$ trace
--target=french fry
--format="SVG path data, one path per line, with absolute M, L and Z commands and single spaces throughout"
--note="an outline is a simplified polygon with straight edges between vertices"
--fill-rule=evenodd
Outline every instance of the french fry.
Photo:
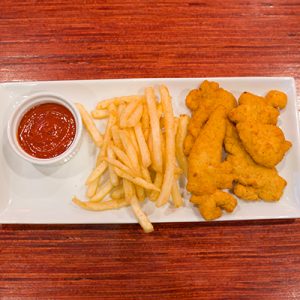
M 98 202 L 104 199 L 105 196 L 110 193 L 110 192 L 113 188 L 113 186 L 109 179 L 108 181 L 103 184 L 102 186 L 98 187 L 98 189 L 96 193 L 90 200 L 92 202 Z
M 165 170 L 163 182 L 160 194 L 156 202 L 156 206 L 159 207 L 165 204 L 168 200 L 171 193 L 174 178 L 175 160 L 175 147 L 174 124 L 174 118 L 172 105 L 170 96 L 167 87 L 162 85 L 159 90 L 160 90 L 161 99 L 165 121 L 166 145 L 166 153 Z
M 143 112 L 141 120 L 143 133 L 145 137 L 146 142 L 147 141 L 149 136 L 150 128 L 150 120 L 148 112 L 147 104 L 145 102 L 143 105 Z
M 149 170 L 146 168 L 142 166 L 141 168 L 142 176 L 147 182 L 152 183 L 152 182 Z
M 126 133 L 132 144 L 133 145 L 136 152 L 139 157 L 139 148 L 138 143 L 135 136 L 134 130 L 132 128 L 128 128 L 126 131 Z
M 97 128 L 92 118 L 88 112 L 86 110 L 82 104 L 78 103 L 76 103 L 76 106 L 81 116 L 83 123 L 85 127 L 89 133 L 96 146 L 99 147 L 102 145 L 103 141 L 103 137 Z
M 125 103 L 121 103 L 118 107 L 118 124 L 119 128 L 121 125 L 121 121 L 123 118 L 124 111 L 126 107 L 126 104 Z
M 92 172 L 86 181 L 86 185 L 90 184 L 91 183 L 95 180 L 97 179 L 104 173 L 108 166 L 107 162 L 103 161 L 92 171 Z
M 154 181 L 154 185 L 158 188 L 160 189 L 162 185 L 163 181 L 163 174 L 161 173 L 156 173 Z M 158 198 L 160 194 L 158 191 L 151 191 L 151 193 L 149 195 L 149 199 L 152 201 L 156 201 Z
M 136 191 L 136 195 L 139 201 L 144 201 L 145 199 L 145 190 L 141 187 L 136 185 L 135 187 Z
M 128 167 L 119 161 L 115 159 L 109 158 L 108 157 L 103 159 L 111 165 L 120 169 L 120 170 L 133 177 L 138 177 L 138 174 L 133 170 Z
M 110 200 L 103 202 L 86 202 L 82 201 L 75 197 L 74 196 L 72 200 L 74 204 L 75 204 L 86 210 L 95 211 L 103 211 L 108 210 L 117 209 L 128 206 L 130 205 L 129 201 L 128 201 L 124 199 L 116 199 Z
M 113 146 L 111 147 L 114 152 L 119 160 L 129 168 L 133 170 L 134 170 L 134 168 L 131 163 L 129 159 L 129 158 L 126 153 L 119 148 L 115 146 Z
M 115 124 L 116 120 L 116 108 L 114 104 L 110 104 L 109 106 L 109 110 L 110 114 L 109 117 L 105 131 L 103 142 L 101 147 L 101 151 L 99 159 L 101 160 L 107 155 L 107 151 L 108 145 L 111 139 L 111 127 Z M 97 160 L 98 162 L 98 159 Z
M 126 125 L 126 127 L 134 127 L 141 119 L 143 111 L 143 106 L 144 105 L 140 104 L 139 105 L 127 120 Z
M 91 114 L 94 119 L 103 119 L 109 117 L 109 112 L 108 110 L 104 110 L 96 109 L 92 111 Z
M 138 157 L 134 146 L 126 133 L 126 131 L 120 130 L 119 133 L 122 142 L 123 148 L 124 148 L 127 155 L 131 164 L 136 172 L 140 174 L 140 170 Z
M 124 172 L 120 169 L 116 167 L 114 169 L 118 176 L 124 179 L 126 179 L 131 182 L 146 189 L 151 190 L 160 191 L 159 187 L 158 189 L 154 184 L 148 182 L 142 178 L 138 177 L 135 177 L 131 176 Z
M 151 165 L 151 161 L 149 149 L 146 142 L 144 135 L 142 130 L 141 123 L 138 123 L 134 128 L 134 130 L 137 142 L 140 150 L 142 163 L 145 168 L 147 168 Z
M 122 143 L 119 136 L 119 129 L 117 125 L 113 125 L 111 128 L 112 139 L 114 144 L 115 145 L 120 148 L 122 148 Z
M 111 193 L 111 198 L 114 199 L 119 199 L 124 198 L 125 193 L 124 195 L 123 182 L 122 185 L 119 186 L 114 189 Z
M 131 95 L 133 96 L 128 96 L 116 97 L 109 99 L 103 100 L 97 103 L 97 109 L 104 109 L 108 108 L 109 105 L 113 103 L 114 105 L 118 106 L 123 103 L 128 103 L 132 101 L 140 99 L 142 100 L 143 98 L 143 96 L 135 95 Z
M 185 115 L 181 115 L 179 119 L 177 132 L 175 140 L 176 157 L 179 165 L 182 169 L 186 177 L 187 177 L 188 165 L 186 156 L 185 156 L 183 148 L 184 148 L 184 141 L 187 134 L 187 132 L 189 121 L 189 116 Z
M 125 109 L 120 118 L 120 127 L 123 128 L 127 127 L 127 123 L 129 116 L 131 116 L 135 110 L 140 104 L 141 103 L 141 99 L 136 99 L 138 100 L 131 101 L 125 108 Z M 141 114 L 143 113 L 143 109 L 142 108 Z
M 171 196 L 175 207 L 178 208 L 182 206 L 183 206 L 183 200 L 181 195 L 180 192 L 177 180 L 175 177 L 174 179 L 171 192 Z
M 145 91 L 147 106 L 150 119 L 150 123 L 152 140 L 153 153 L 155 153 L 152 158 L 152 164 L 154 169 L 158 172 L 162 172 L 163 168 L 162 156 L 161 147 L 161 142 L 160 127 L 159 118 L 156 105 L 156 100 L 153 88 L 152 87 L 148 87 Z
M 157 103 L 157 111 L 158 117 L 159 119 L 163 119 L 162 116 L 163 112 L 162 105 L 161 103 Z
M 94 196 L 97 190 L 99 180 L 98 178 L 96 179 L 90 183 L 88 184 L 86 194 L 87 197 L 90 198 Z
M 119 184 L 119 179 L 114 170 L 112 166 L 110 164 L 108 167 L 109 170 L 109 174 L 110 180 L 113 186 L 118 186 Z M 115 154 L 111 148 L 112 147 L 108 147 L 107 152 L 107 157 L 110 159 L 116 159 Z
M 131 183 L 125 179 L 124 181 L 123 179 L 123 183 L 125 194 L 125 200 L 129 201 L 131 205 L 133 211 L 139 223 L 145 232 L 148 233 L 152 232 L 154 230 L 152 225 L 148 218 L 142 210 L 140 206 L 139 202 L 135 194 L 133 187 Z

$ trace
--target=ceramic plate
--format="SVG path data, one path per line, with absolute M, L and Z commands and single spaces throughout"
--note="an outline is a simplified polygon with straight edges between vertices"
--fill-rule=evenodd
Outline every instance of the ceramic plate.
M 60 167 L 35 167 L 16 156 L 8 144 L 6 133 L 7 120 L 15 105 L 25 97 L 37 92 L 48 92 L 57 93 L 75 102 L 81 102 L 89 109 L 93 108 L 99 100 L 117 96 L 141 93 L 145 87 L 151 85 L 166 84 L 169 88 L 173 99 L 175 114 L 190 113 L 185 106 L 185 97 L 190 89 L 198 87 L 204 78 L 168 79 L 136 79 L 36 82 L 5 83 L 0 85 L 0 142 L 1 146 L 0 159 L 0 223 L 137 223 L 130 208 L 101 212 L 91 212 L 83 210 L 72 204 L 71 199 L 74 194 L 83 199 L 85 191 L 84 182 L 94 164 L 97 151 L 86 132 L 83 137 L 82 145 L 78 154 L 68 163 Z M 288 95 L 288 104 L 280 116 L 279 125 L 283 130 L 287 139 L 293 142 L 293 146 L 284 159 L 278 166 L 278 170 L 281 176 L 287 180 L 288 184 L 280 201 L 276 203 L 238 201 L 238 206 L 232 214 L 224 213 L 220 220 L 276 219 L 281 218 L 295 218 L 300 217 L 300 195 L 299 134 L 295 85 L 294 80 L 290 78 L 246 77 L 248 78 L 208 78 L 216 81 L 224 88 L 229 90 L 237 97 L 246 90 L 262 96 L 272 89 L 280 89 Z M 188 201 L 188 195 L 185 191 L 185 206 L 176 210 L 170 204 L 158 209 L 148 200 L 142 207 L 152 222 L 180 222 L 203 221 L 197 210 Z

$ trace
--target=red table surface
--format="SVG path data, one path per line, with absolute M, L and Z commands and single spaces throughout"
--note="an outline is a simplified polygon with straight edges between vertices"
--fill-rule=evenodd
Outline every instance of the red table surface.
M 82 79 L 161 77 L 269 76 L 294 76 L 299 89 L 300 77 L 300 1 L 292 1 L 195 1 L 168 0 L 164 1 L 40 1 L 2 0 L 0 4 L 0 82 L 17 81 Z M 268 299 L 300 299 L 300 220 L 278 220 L 274 221 L 262 221 L 162 224 L 156 224 L 154 234 L 143 234 L 139 225 L 3 225 L 0 231 L 0 299 L 42 298 L 53 299 L 65 298 L 78 299 Z

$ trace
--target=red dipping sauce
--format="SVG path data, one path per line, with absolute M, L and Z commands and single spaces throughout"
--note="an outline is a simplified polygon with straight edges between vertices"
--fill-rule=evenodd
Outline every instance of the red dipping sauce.
M 18 127 L 17 137 L 20 145 L 25 152 L 32 156 L 37 158 L 48 159 L 58 156 L 67 150 L 74 140 L 76 131 L 76 124 L 75 119 L 71 111 L 61 104 L 53 103 L 45 103 L 33 107 L 24 114 Z

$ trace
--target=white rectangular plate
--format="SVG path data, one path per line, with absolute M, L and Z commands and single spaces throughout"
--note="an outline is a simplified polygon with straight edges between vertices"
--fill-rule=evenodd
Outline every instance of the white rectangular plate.
M 190 89 L 197 88 L 204 78 L 170 79 L 138 79 L 71 81 L 6 83 L 0 85 L 0 144 L 1 148 L 0 157 L 0 223 L 137 223 L 130 208 L 101 212 L 92 212 L 86 211 L 72 204 L 71 199 L 74 194 L 84 199 L 85 188 L 84 182 L 93 166 L 96 155 L 96 150 L 86 133 L 83 137 L 83 142 L 79 153 L 69 162 L 63 166 L 55 168 L 36 167 L 17 157 L 9 147 L 6 132 L 7 119 L 16 102 L 32 93 L 40 91 L 58 93 L 75 102 L 81 102 L 89 109 L 93 108 L 99 100 L 117 96 L 143 93 L 145 86 L 165 84 L 169 87 L 173 99 L 175 114 L 190 113 L 185 106 L 185 97 Z M 293 78 L 244 77 L 246 78 L 207 78 L 216 81 L 224 88 L 229 90 L 237 97 L 244 91 L 249 91 L 259 95 L 265 95 L 270 89 L 278 89 L 288 94 L 288 105 L 281 114 L 279 124 L 288 140 L 292 141 L 293 146 L 284 159 L 278 166 L 279 173 L 287 180 L 288 184 L 280 201 L 275 203 L 238 201 L 238 205 L 234 212 L 230 214 L 224 213 L 220 220 L 276 219 L 281 218 L 295 218 L 300 217 L 300 200 L 299 130 L 298 123 L 295 84 Z M 142 207 L 152 222 L 180 222 L 203 221 L 197 210 L 189 202 L 186 194 L 185 206 L 175 210 L 171 204 L 158 209 L 149 201 Z

